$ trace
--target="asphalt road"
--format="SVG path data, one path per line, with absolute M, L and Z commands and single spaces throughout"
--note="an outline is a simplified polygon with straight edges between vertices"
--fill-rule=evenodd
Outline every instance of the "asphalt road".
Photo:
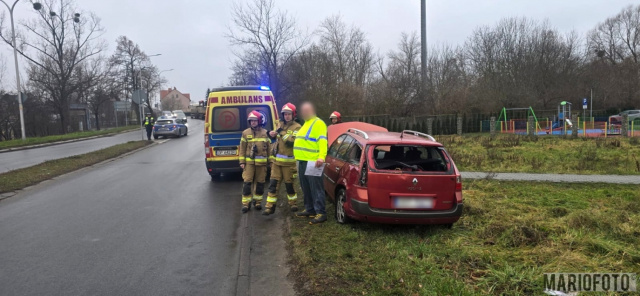
M 122 143 L 139 140 L 143 137 L 140 129 L 135 131 L 118 134 L 113 136 L 103 137 L 93 139 L 37 148 L 0 153 L 0 173 L 21 168 L 32 166 L 43 162 L 49 160 L 67 157 L 86 153 L 98 150 Z
M 255 211 L 243 216 L 240 211 L 240 194 L 241 182 L 238 175 L 231 175 L 212 183 L 204 167 L 202 143 L 202 121 L 190 120 L 190 136 L 168 141 L 117 160 L 79 171 L 39 185 L 0 202 L 0 295 L 294 295 L 292 284 L 287 280 L 286 251 L 282 235 L 284 210 L 266 218 Z

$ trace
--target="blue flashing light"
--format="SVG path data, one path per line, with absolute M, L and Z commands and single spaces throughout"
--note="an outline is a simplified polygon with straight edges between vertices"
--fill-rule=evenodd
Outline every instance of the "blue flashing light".
M 267 86 L 260 86 L 260 90 L 270 91 L 269 90 L 271 89 Z

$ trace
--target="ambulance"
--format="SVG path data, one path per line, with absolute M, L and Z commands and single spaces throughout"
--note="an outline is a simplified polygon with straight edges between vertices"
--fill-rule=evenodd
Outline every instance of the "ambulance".
M 247 116 L 253 110 L 260 112 L 266 120 L 265 128 L 269 131 L 277 129 L 278 113 L 275 99 L 268 86 L 233 86 L 214 89 L 209 93 L 207 106 L 205 112 L 205 122 L 204 139 L 206 166 L 213 182 L 221 173 L 230 172 L 241 172 L 238 159 L 238 149 L 242 133 L 248 127 Z

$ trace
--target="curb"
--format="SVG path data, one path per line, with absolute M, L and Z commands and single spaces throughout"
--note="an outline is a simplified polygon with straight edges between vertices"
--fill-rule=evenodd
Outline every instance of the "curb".
M 153 142 L 152 144 L 136 149 L 115 157 L 102 161 L 98 163 L 81 168 L 67 173 L 44 180 L 36 184 L 28 186 L 18 190 L 10 192 L 0 193 L 0 202 L 4 200 L 14 196 L 24 191 L 32 190 L 33 189 L 48 182 L 50 182 L 85 170 L 92 169 L 97 166 L 98 166 L 114 161 L 124 158 L 130 155 L 149 148 L 163 143 L 167 141 L 161 142 Z
M 137 131 L 135 128 L 131 130 L 123 131 L 122 132 L 110 133 L 102 135 L 80 138 L 54 142 L 38 144 L 26 146 L 14 147 L 15 148 L 0 149 L 0 153 L 12 152 L 16 151 L 40 148 L 57 145 L 70 143 L 88 140 L 99 138 L 112 136 L 125 133 Z

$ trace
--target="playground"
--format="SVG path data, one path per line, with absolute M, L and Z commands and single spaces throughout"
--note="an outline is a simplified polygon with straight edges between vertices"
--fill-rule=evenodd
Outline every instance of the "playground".
M 611 124 L 608 117 L 578 117 L 574 123 L 571 119 L 571 103 L 564 101 L 558 104 L 558 110 L 556 114 L 542 118 L 537 117 L 532 107 L 520 108 L 502 108 L 495 127 L 498 133 L 526 135 L 530 132 L 536 135 L 572 135 L 576 131 L 579 137 L 598 137 L 621 136 L 623 127 L 619 124 Z M 629 137 L 640 136 L 640 120 L 636 119 L 635 121 L 630 121 L 627 132 Z M 530 124 L 529 117 L 533 117 L 533 122 Z

